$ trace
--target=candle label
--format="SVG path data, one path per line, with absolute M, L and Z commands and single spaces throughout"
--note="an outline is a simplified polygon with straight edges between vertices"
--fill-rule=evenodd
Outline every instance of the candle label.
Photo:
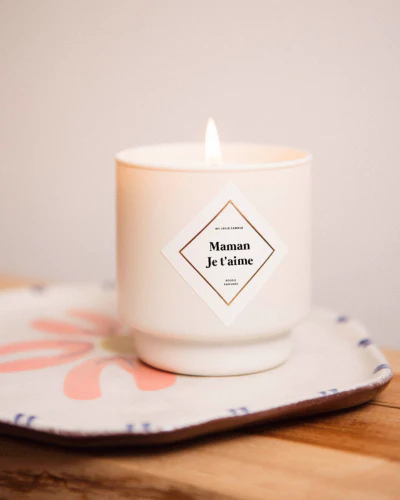
M 206 303 L 225 325 L 229 326 L 261 289 L 278 266 L 287 252 L 287 248 L 270 225 L 231 181 L 217 195 L 166 247 L 161 251 L 183 278 Z

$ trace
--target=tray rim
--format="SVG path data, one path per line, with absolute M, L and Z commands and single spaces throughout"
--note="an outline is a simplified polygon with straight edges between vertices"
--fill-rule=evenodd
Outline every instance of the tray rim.
M 42 430 L 24 427 L 0 421 L 0 435 L 30 439 L 30 440 L 72 448 L 91 448 L 142 445 L 161 445 L 184 441 L 201 436 L 225 432 L 258 424 L 278 421 L 338 411 L 361 405 L 369 401 L 385 389 L 392 379 L 393 374 L 391 368 L 386 368 L 387 375 L 374 382 L 363 386 L 338 393 L 307 399 L 297 402 L 243 415 L 217 418 L 192 425 L 187 425 L 174 429 L 147 433 L 143 432 L 132 433 L 128 432 L 81 433 L 73 431 Z

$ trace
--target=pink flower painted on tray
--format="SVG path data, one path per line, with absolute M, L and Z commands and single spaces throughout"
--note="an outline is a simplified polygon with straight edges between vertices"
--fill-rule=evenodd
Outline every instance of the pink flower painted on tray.
M 69 363 L 81 359 L 80 363 L 71 368 L 64 380 L 64 394 L 71 399 L 80 400 L 90 400 L 99 398 L 102 394 L 100 384 L 100 375 L 106 366 L 113 364 L 132 375 L 139 390 L 146 391 L 155 391 L 165 389 L 173 385 L 177 379 L 174 374 L 158 370 L 150 367 L 141 362 L 135 355 L 133 339 L 130 335 L 122 334 L 120 323 L 111 317 L 83 310 L 71 310 L 67 313 L 81 322 L 86 322 L 88 327 L 79 326 L 74 323 L 45 319 L 34 320 L 31 326 L 38 331 L 57 336 L 57 340 L 40 340 L 16 343 L 0 346 L 0 374 L 4 373 L 19 372 L 49 368 Z M 1 362 L 2 355 L 9 355 L 26 353 L 30 355 L 36 351 L 40 352 L 39 356 Z M 49 350 L 59 352 L 51 355 L 42 355 Z

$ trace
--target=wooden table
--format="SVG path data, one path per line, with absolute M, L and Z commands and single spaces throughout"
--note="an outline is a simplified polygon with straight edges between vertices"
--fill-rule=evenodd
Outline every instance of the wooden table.
M 308 500 L 343 499 L 400 499 L 400 351 L 385 350 L 386 354 L 394 370 L 394 378 L 389 387 L 372 402 L 352 410 L 342 411 L 334 414 L 257 427 L 196 440 L 178 445 L 142 450 L 74 451 L 0 436 L 0 500 L 40 500 L 53 499 L 89 500 L 142 499 L 174 500 L 253 499 L 265 500 L 303 498 Z M 0 280 L 0 286 L 10 286 L 14 281 Z

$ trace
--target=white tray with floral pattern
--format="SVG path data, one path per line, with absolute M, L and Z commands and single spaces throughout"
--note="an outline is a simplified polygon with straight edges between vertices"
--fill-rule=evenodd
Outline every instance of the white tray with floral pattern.
M 156 370 L 140 362 L 135 354 L 133 333 L 120 325 L 116 318 L 116 297 L 114 287 L 108 284 L 40 286 L 0 292 L 0 432 L 71 446 L 95 446 L 144 444 L 170 442 L 268 420 L 333 410 L 360 404 L 372 398 L 389 383 L 392 373 L 386 359 L 370 339 L 367 331 L 358 321 L 326 310 L 314 309 L 307 320 L 292 331 L 294 350 L 287 364 L 273 370 L 252 375 L 229 377 L 200 377 L 182 376 Z

